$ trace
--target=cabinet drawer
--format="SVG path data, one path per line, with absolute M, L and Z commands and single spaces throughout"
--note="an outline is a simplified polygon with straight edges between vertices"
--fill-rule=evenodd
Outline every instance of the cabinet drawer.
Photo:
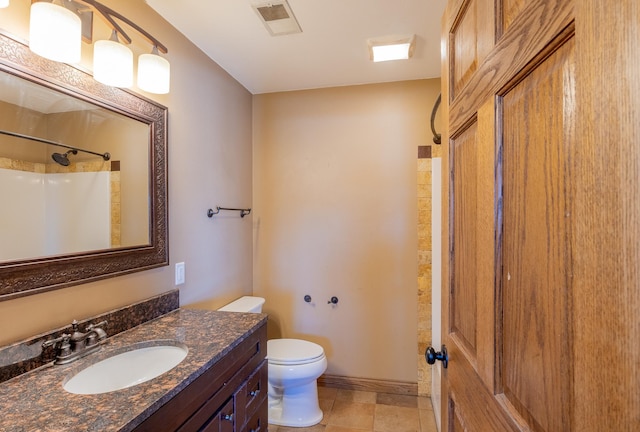
M 268 376 L 268 364 L 265 360 L 262 365 L 252 374 L 247 382 L 246 387 L 244 390 L 244 403 L 247 420 L 254 412 L 267 395 L 268 384 L 267 380 Z

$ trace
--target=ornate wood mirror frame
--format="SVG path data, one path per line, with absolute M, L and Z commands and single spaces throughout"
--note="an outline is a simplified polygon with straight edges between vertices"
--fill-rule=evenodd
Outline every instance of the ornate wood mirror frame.
M 106 278 L 168 265 L 167 150 L 167 108 L 133 93 L 101 84 L 94 80 L 92 76 L 71 66 L 47 60 L 32 53 L 26 45 L 0 33 L 0 73 L 9 73 L 101 107 L 148 124 L 150 128 L 149 157 L 149 244 L 137 246 L 14 261 L 0 262 L 0 301 L 43 292 Z M 2 197 L 2 206 L 11 205 L 11 197 Z

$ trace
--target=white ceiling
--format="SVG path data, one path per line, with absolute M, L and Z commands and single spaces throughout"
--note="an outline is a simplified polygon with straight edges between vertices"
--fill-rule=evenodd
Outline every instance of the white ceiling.
M 251 5 L 265 3 L 269 0 L 146 0 L 147 3 L 250 91 L 254 94 L 328 87 L 440 77 L 440 20 L 446 0 L 289 0 L 289 4 L 302 29 L 302 33 L 272 37 Z M 410 60 L 373 63 L 369 59 L 366 39 L 395 35 L 416 34 L 415 53 Z

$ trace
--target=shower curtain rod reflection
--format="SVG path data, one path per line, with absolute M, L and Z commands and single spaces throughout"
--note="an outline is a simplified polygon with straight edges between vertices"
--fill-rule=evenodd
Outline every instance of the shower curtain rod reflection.
M 10 136 L 38 142 L 61 147 L 65 148 L 95 155 L 102 157 L 106 161 L 110 160 L 111 157 L 109 152 L 99 153 L 88 150 L 80 149 L 82 148 L 75 147 L 41 138 L 0 129 L 0 134 L 2 134 Z

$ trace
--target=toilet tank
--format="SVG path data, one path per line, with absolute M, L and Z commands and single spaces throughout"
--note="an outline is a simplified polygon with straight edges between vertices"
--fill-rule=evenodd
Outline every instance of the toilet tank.
M 221 311 L 236 312 L 257 313 L 261 313 L 263 304 L 265 303 L 265 299 L 260 297 L 248 296 L 244 296 L 224 306 L 217 310 Z

